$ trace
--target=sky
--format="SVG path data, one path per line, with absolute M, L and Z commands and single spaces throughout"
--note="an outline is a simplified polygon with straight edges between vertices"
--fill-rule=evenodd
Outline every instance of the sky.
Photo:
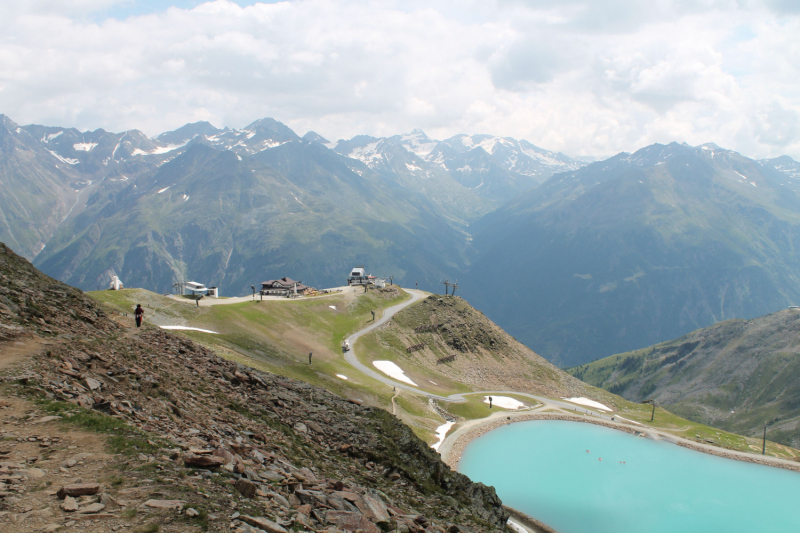
M 0 112 L 19 123 L 120 131 L 137 128 L 151 136 L 203 119 L 219 127 L 241 128 L 259 118 L 274 117 L 301 135 L 312 129 L 332 141 L 360 134 L 387 136 L 419 129 L 440 140 L 459 133 L 509 136 L 573 156 L 604 157 L 656 143 L 686 142 L 695 146 L 709 141 L 757 159 L 787 154 L 800 161 L 800 0 L 523 0 L 397 1 L 298 0 L 289 2 L 112 0 L 0 0 Z

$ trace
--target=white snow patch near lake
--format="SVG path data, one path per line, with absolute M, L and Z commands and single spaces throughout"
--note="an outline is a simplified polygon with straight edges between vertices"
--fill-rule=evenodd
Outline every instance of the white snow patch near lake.
M 447 434 L 447 433 L 454 424 L 455 423 L 449 421 L 444 424 L 436 428 L 436 434 L 438 441 L 430 446 L 433 450 L 437 451 L 444 440 Z
M 587 398 L 583 397 L 578 397 L 574 398 L 561 398 L 570 402 L 606 411 L 613 411 L 613 409 L 603 404 Z
M 404 374 L 403 370 L 393 362 L 389 361 L 373 361 L 373 365 L 379 370 L 394 379 L 416 386 L 419 386 Z
M 179 326 L 160 326 L 161 329 L 170 330 L 182 330 L 195 331 L 214 334 L 218 334 L 218 332 L 213 331 L 209 330 L 191 327 Z
M 617 419 L 623 420 L 637 425 L 643 425 L 635 421 L 627 419 L 617 415 L 615 415 L 614 418 Z
M 77 144 L 73 144 L 73 148 L 77 151 L 90 151 L 98 145 L 97 143 L 75 143 Z
M 336 374 L 336 378 L 337 377 L 344 380 L 348 380 L 348 377 L 344 375 L 340 374 Z
M 160 194 L 164 192 L 170 188 L 170 186 L 168 186 L 158 191 L 158 194 Z
M 525 404 L 513 398 L 502 396 L 491 396 L 492 400 L 492 405 L 502 408 L 509 409 L 518 409 L 525 406 Z M 489 396 L 484 396 L 484 403 L 489 404 Z
M 337 310 L 336 307 L 337 306 L 330 306 L 328 307 L 334 310 Z
M 512 530 L 517 533 L 527 533 L 527 529 L 526 529 L 521 525 L 509 518 L 507 522 L 507 524 L 511 530 Z

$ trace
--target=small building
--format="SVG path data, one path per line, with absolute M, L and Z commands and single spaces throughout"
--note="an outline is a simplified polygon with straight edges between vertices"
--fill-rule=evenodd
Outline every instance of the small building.
M 299 281 L 292 280 L 291 278 L 285 277 L 284 278 L 262 282 L 262 287 L 259 294 L 265 295 L 284 296 L 288 297 L 296 295 L 306 295 L 316 290 L 314 288 L 304 285 Z
M 377 278 L 374 280 L 374 284 L 376 288 L 381 288 L 379 289 L 385 288 L 385 281 L 387 281 L 383 278 Z
M 204 294 L 208 292 L 209 289 L 202 284 L 197 282 L 189 281 L 184 284 L 184 288 L 189 291 L 195 294 L 202 293 Z
M 375 277 L 368 274 L 363 266 L 357 266 L 351 270 L 351 272 L 347 279 L 348 286 L 353 285 L 368 285 L 374 283 Z
M 118 277 L 118 276 L 114 275 L 111 279 L 110 286 L 110 290 L 121 290 L 124 288 L 122 283 Z
M 219 288 L 215 286 L 211 287 L 208 287 L 207 297 L 211 297 L 218 298 L 219 296 Z

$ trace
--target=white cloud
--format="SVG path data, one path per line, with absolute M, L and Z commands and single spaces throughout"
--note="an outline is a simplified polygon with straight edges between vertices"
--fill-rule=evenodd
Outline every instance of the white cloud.
M 794 46 L 800 33 L 800 17 L 794 3 L 780 0 L 741 2 L 718 0 L 687 2 L 681 0 L 594 2 L 573 0 L 530 2 L 507 0 L 461 2 L 300 0 L 242 7 L 226 0 L 117 19 L 91 17 L 126 0 L 82 0 L 75 2 L 35 1 L 0 4 L 5 36 L 0 42 L 0 111 L 18 122 L 121 130 L 138 127 L 152 136 L 190 121 L 207 120 L 219 126 L 240 127 L 263 115 L 278 118 L 302 134 L 311 128 L 331 140 L 358 134 L 387 135 L 420 127 L 433 136 L 444 137 L 459 133 L 493 133 L 527 139 L 538 145 L 576 155 L 606 155 L 656 142 L 713 142 L 758 158 L 787 153 L 800 160 L 800 47 Z

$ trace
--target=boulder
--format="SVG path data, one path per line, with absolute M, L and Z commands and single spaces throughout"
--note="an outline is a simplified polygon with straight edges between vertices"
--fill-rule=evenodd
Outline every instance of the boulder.
M 367 491 L 355 504 L 364 515 L 374 522 L 381 522 L 388 521 L 390 518 L 386 504 L 378 494 L 370 491 Z
M 73 512 L 78 511 L 79 507 L 77 501 L 72 497 L 66 496 L 60 506 L 63 511 L 68 512 Z
M 189 467 L 206 468 L 214 468 L 219 467 L 225 464 L 225 460 L 220 457 L 212 455 L 200 455 L 186 454 L 183 458 L 184 464 Z
M 160 509 L 181 509 L 186 502 L 181 500 L 151 500 L 146 501 L 144 505 L 148 507 Z
M 67 495 L 72 497 L 97 494 L 101 486 L 97 483 L 77 483 L 75 484 L 65 485 L 58 491 L 57 495 L 60 499 L 64 499 Z
M 381 533 L 380 529 L 363 515 L 357 512 L 341 511 L 337 511 L 331 510 L 326 513 L 326 522 L 346 531 L 362 531 L 365 533 Z
M 251 499 L 255 497 L 257 488 L 258 488 L 256 484 L 244 478 L 240 478 L 235 482 L 234 487 L 242 496 L 246 498 Z
M 81 508 L 78 512 L 80 514 L 92 514 L 97 513 L 105 509 L 105 505 L 98 503 L 93 503 Z
M 286 529 L 280 525 L 263 517 L 251 517 L 243 514 L 239 519 L 250 525 L 261 529 L 270 533 L 288 533 Z

